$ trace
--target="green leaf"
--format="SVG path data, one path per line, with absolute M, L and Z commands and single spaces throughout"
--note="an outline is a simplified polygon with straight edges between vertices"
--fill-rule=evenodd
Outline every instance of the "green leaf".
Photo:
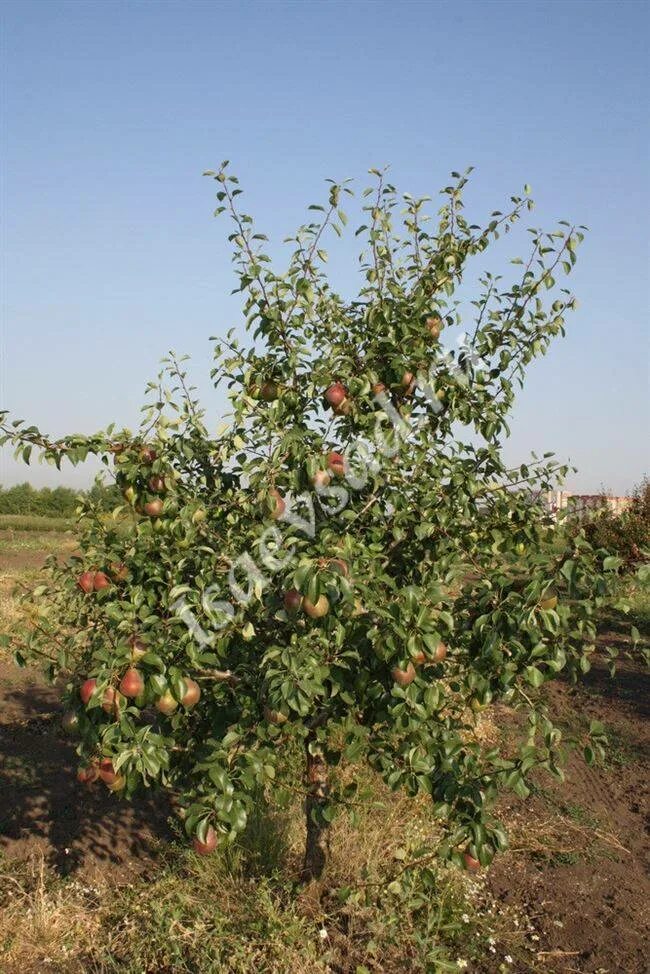
M 524 672 L 527 682 L 536 688 L 540 687 L 544 682 L 544 674 L 534 666 L 527 666 Z
M 603 563 L 603 567 L 604 571 L 617 571 L 623 564 L 623 559 L 617 556 L 609 556 L 604 559 Z

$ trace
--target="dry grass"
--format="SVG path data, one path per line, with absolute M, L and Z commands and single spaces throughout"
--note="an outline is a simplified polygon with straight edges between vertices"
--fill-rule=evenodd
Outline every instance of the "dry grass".
M 22 616 L 22 610 L 14 594 L 16 583 L 15 575 L 7 573 L 0 573 L 0 631 L 10 631 Z
M 53 877 L 41 856 L 19 865 L 0 862 L 0 969 L 5 974 L 26 974 L 43 970 L 74 972 L 84 970 L 81 959 L 86 951 L 91 949 L 94 937 L 100 925 L 98 912 L 89 907 L 89 894 L 96 895 L 88 888 L 74 881 L 64 882 Z
M 0 519 L 0 530 L 9 530 L 19 532 L 60 532 L 72 530 L 75 524 L 74 518 L 42 516 L 38 515 L 17 515 L 1 514 Z

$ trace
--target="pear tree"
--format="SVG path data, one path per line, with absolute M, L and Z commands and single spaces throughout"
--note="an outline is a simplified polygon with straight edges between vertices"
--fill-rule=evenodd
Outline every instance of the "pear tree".
M 562 222 L 550 232 L 531 228 L 529 253 L 500 274 L 472 270 L 488 248 L 531 212 L 529 188 L 479 225 L 467 220 L 463 199 L 469 173 L 453 173 L 436 214 L 429 199 L 398 193 L 383 171 L 371 170 L 373 185 L 361 196 L 359 291 L 351 298 L 339 294 L 327 274 L 327 240 L 345 233 L 352 187 L 330 181 L 325 204 L 310 206 L 310 221 L 291 238 L 287 266 L 279 271 L 266 239 L 240 207 L 240 186 L 225 161 L 214 173 L 218 214 L 230 219 L 234 267 L 244 324 L 214 339 L 213 379 L 227 393 L 230 409 L 220 429 L 202 409 L 183 359 L 171 352 L 148 390 L 140 428 L 54 438 L 3 413 L 2 435 L 28 463 L 32 454 L 58 466 L 98 456 L 123 499 L 110 514 L 88 497 L 78 510 L 79 552 L 64 563 L 51 560 L 48 581 L 29 594 L 28 627 L 9 636 L 19 662 L 39 660 L 66 682 L 70 724 L 78 735 L 79 780 L 99 782 L 124 798 L 151 787 L 169 791 L 197 854 L 208 854 L 241 834 L 253 807 L 295 768 L 295 754 L 303 754 L 303 770 L 292 784 L 304 794 L 306 821 L 304 879 L 320 878 L 327 862 L 330 821 L 356 802 L 354 769 L 365 763 L 392 788 L 427 797 L 445 835 L 435 854 L 472 870 L 487 865 L 508 840 L 492 809 L 502 788 L 526 796 L 528 774 L 537 767 L 561 777 L 561 735 L 540 703 L 540 687 L 559 677 L 574 679 L 591 665 L 598 607 L 606 601 L 615 564 L 552 518 L 541 500 L 567 470 L 549 454 L 509 466 L 502 454 L 511 412 L 528 367 L 561 334 L 576 300 L 558 280 L 572 271 L 584 228 Z M 500 703 L 525 710 L 527 718 L 519 748 L 484 744 L 473 732 L 481 710 Z M 599 751 L 601 728 L 584 745 L 592 758 Z

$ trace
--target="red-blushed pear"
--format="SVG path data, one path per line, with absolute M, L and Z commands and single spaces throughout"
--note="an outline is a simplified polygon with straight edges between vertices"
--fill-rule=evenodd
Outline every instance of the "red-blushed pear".
M 345 387 L 342 383 L 338 381 L 329 386 L 325 393 L 325 398 L 329 405 L 336 407 L 340 405 L 347 397 L 347 391 Z
M 283 604 L 286 611 L 291 614 L 296 613 L 301 607 L 303 599 L 301 593 L 295 589 L 291 589 L 284 593 L 283 600 Z
M 97 571 L 94 576 L 94 590 L 99 591 L 108 588 L 111 584 L 109 577 L 102 571 Z
M 115 771 L 113 764 L 112 759 L 108 758 L 102 758 L 99 763 L 99 771 L 98 769 L 99 776 L 104 783 L 108 785 L 112 784 L 118 778 L 118 772 Z
M 276 400 L 279 394 L 279 386 L 274 380 L 267 380 L 260 385 L 259 394 L 260 398 L 264 401 L 269 402 Z
M 416 679 L 416 670 L 412 662 L 409 662 L 404 670 L 399 667 L 394 667 L 391 671 L 391 675 L 395 683 L 396 683 L 401 687 L 405 687 L 411 684 Z
M 150 517 L 159 517 L 163 510 L 163 502 L 161 498 L 156 498 L 147 502 L 143 506 L 143 510 L 146 515 Z
M 84 767 L 79 767 L 77 771 L 77 780 L 81 783 L 89 785 L 98 779 L 98 769 L 96 764 L 91 764 Z
M 215 830 L 212 826 L 209 826 L 205 834 L 205 839 L 202 843 L 196 835 L 191 842 L 194 850 L 198 855 L 205 856 L 211 854 L 215 849 L 217 845 L 217 834 Z
M 464 852 L 463 857 L 464 866 L 467 871 L 475 873 L 479 871 L 481 866 L 479 860 L 474 857 L 468 852 Z
M 274 488 L 270 491 L 269 498 L 269 503 L 271 510 L 271 517 L 275 520 L 279 520 L 285 512 L 286 508 L 286 502 L 278 490 Z
M 159 697 L 155 704 L 156 708 L 162 713 L 166 715 L 170 715 L 177 709 L 178 704 L 171 691 L 167 690 Z
M 162 476 L 158 475 L 150 478 L 148 482 L 148 486 L 151 491 L 155 493 L 161 493 L 165 491 L 165 482 Z
M 140 672 L 131 666 L 126 672 L 122 678 L 119 687 L 120 692 L 127 698 L 135 698 L 141 695 L 145 686 L 143 678 Z
M 386 385 L 382 382 L 377 382 L 372 385 L 372 391 L 373 395 L 378 396 L 383 394 L 387 392 Z
M 317 470 L 311 478 L 311 482 L 317 491 L 327 488 L 331 482 L 331 476 L 329 472 L 325 470 Z
M 430 335 L 436 340 L 439 338 L 443 325 L 441 318 L 438 316 L 428 316 L 425 322 L 425 326 Z
M 264 717 L 267 722 L 276 725 L 283 725 L 288 721 L 288 717 L 283 713 L 268 706 L 264 706 L 263 711 Z
M 435 650 L 429 657 L 424 651 L 420 650 L 411 657 L 412 661 L 415 665 L 420 665 L 433 662 L 441 662 L 447 657 L 447 647 L 443 642 L 439 642 Z
M 88 594 L 94 590 L 94 586 L 95 572 L 87 571 L 81 574 L 77 580 L 77 585 L 84 593 Z
M 444 642 L 440 642 L 436 648 L 434 655 L 434 660 L 437 662 L 442 662 L 447 656 L 448 652 L 448 648 Z
M 140 453 L 142 460 L 146 463 L 152 463 L 156 460 L 158 455 L 155 449 L 150 446 L 146 445 L 141 448 Z
M 324 617 L 329 612 L 330 604 L 328 598 L 324 595 L 320 595 L 320 596 L 315 603 L 305 596 L 302 603 L 302 607 L 305 613 L 312 618 L 315 619 Z
M 126 580 L 130 574 L 128 568 L 124 563 L 118 562 L 112 562 L 109 566 L 109 572 L 112 578 L 116 582 L 121 582 Z
M 119 692 L 113 687 L 108 687 L 105 691 L 102 700 L 102 708 L 106 714 L 112 715 L 115 718 L 119 717 L 121 706 L 121 700 Z
M 184 677 L 185 691 L 182 697 L 181 702 L 184 707 L 188 709 L 196 705 L 201 697 L 201 691 L 197 682 L 190 678 Z
M 340 453 L 333 451 L 327 455 L 327 466 L 336 476 L 341 477 L 345 474 L 345 457 Z
M 410 371 L 405 371 L 402 376 L 400 384 L 402 388 L 404 396 L 412 396 L 416 387 L 416 382 L 415 375 Z
M 97 679 L 88 679 L 80 686 L 79 693 L 80 697 L 85 706 L 87 705 L 97 685 Z

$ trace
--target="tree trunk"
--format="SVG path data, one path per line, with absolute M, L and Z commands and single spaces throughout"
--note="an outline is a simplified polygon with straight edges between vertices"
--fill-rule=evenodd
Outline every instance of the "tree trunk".
M 306 843 L 302 877 L 304 882 L 311 882 L 322 878 L 328 859 L 329 851 L 328 824 L 323 817 L 323 811 L 327 803 L 328 793 L 328 770 L 326 761 L 320 749 L 314 755 L 316 736 L 310 734 L 305 741 L 307 794 L 305 803 L 306 823 Z

